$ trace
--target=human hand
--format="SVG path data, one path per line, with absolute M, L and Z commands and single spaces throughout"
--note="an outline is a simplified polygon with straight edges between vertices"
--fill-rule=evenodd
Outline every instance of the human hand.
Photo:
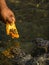
M 14 21 L 15 23 L 15 17 L 13 12 L 7 7 L 3 8 L 1 10 L 1 17 L 3 21 L 4 19 L 4 23 L 8 22 L 11 23 Z

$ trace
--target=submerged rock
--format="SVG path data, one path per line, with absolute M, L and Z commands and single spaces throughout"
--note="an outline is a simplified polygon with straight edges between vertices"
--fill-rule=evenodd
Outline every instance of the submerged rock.
M 29 52 L 29 54 L 24 52 L 24 50 L 19 47 L 15 46 L 17 45 L 11 47 L 11 48 L 8 49 L 3 52 L 2 54 L 6 57 L 11 61 L 12 64 L 13 62 L 13 65 L 49 65 L 49 41 L 47 40 L 45 40 L 41 38 L 37 38 L 33 41 L 34 43 L 33 42 L 34 48 L 33 46 L 34 50 L 33 48 L 30 54 Z M 34 46 L 34 44 L 35 44 L 35 45 Z
M 11 58 L 11 60 L 19 65 L 24 65 L 29 61 L 33 58 L 32 57 L 30 54 L 26 54 L 23 50 L 22 52 L 22 49 L 18 48 L 13 48 L 12 52 L 14 56 L 14 58 Z

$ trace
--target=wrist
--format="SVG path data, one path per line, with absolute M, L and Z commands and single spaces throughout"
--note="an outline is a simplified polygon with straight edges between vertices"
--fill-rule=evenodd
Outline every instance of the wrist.
M 3 8 L 7 7 L 5 0 L 0 0 L 0 10 L 5 9 Z

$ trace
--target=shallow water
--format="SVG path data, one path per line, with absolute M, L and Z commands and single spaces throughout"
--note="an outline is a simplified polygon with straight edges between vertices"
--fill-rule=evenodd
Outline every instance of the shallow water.
M 12 9 L 11 10 L 14 12 L 16 19 L 16 25 L 18 29 L 20 36 L 20 38 L 18 39 L 13 39 L 9 36 L 6 35 L 5 26 L 5 24 L 0 22 L 0 51 L 2 51 L 7 48 L 11 46 L 15 43 L 20 43 L 21 47 L 25 52 L 30 53 L 31 52 L 33 47 L 34 47 L 34 44 L 31 42 L 36 38 L 41 38 L 48 39 L 49 41 L 49 2 L 45 0 L 40 1 L 40 0 L 39 1 L 39 2 L 36 0 L 6 0 L 7 2 L 8 7 Z M 8 65 L 13 65 L 11 63 Z M 2 63 L 0 64 L 2 65 Z M 5 65 L 7 65 L 6 63 Z

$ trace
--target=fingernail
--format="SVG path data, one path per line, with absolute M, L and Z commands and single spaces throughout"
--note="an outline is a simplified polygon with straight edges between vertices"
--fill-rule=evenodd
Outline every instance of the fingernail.
M 15 22 L 15 18 L 13 17 L 12 16 L 12 21 Z

